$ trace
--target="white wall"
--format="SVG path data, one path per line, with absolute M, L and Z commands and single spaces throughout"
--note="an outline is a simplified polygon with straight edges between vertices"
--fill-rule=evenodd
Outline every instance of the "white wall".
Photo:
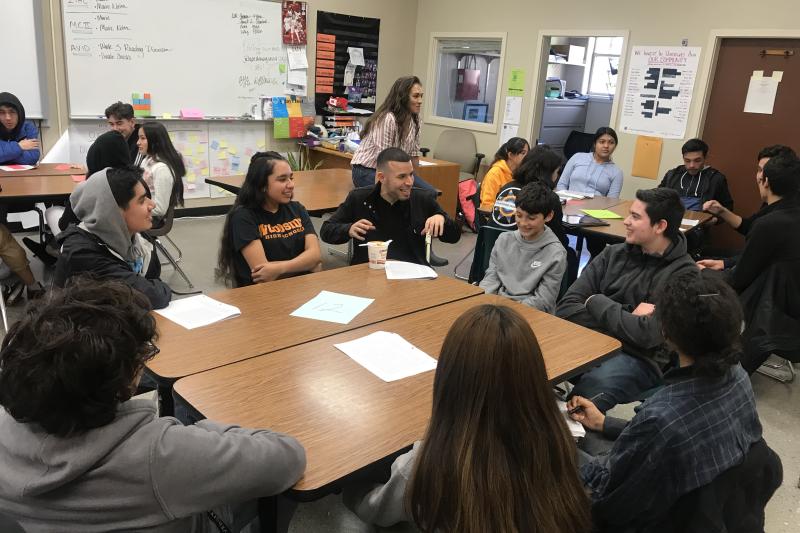
M 737 29 L 748 30 L 756 28 L 797 29 L 800 13 L 797 0 L 765 0 L 761 2 L 749 2 L 742 0 L 675 0 L 659 5 L 638 0 L 619 0 L 609 3 L 581 0 L 555 5 L 541 0 L 503 0 L 491 4 L 483 0 L 419 0 L 414 53 L 414 71 L 429 86 L 432 80 L 425 80 L 431 32 L 507 32 L 506 57 L 500 95 L 506 94 L 508 76 L 512 68 L 523 68 L 526 73 L 526 90 L 523 106 L 524 112 L 519 130 L 521 135 L 527 135 L 533 117 L 527 115 L 533 84 L 538 82 L 533 71 L 536 57 L 539 53 L 538 33 L 542 30 L 577 30 L 584 35 L 593 35 L 598 30 L 627 30 L 631 33 L 625 49 L 635 45 L 658 45 L 679 46 L 685 37 L 691 46 L 701 46 L 705 55 L 710 29 Z M 635 137 L 627 134 L 620 134 L 620 144 L 613 158 L 626 174 L 623 196 L 631 197 L 636 189 L 656 186 L 653 180 L 630 177 Z M 665 140 L 661 165 L 661 173 L 679 163 L 682 140 Z M 695 96 L 690 111 L 686 136 L 691 137 L 699 132 L 702 102 Z M 480 152 L 490 154 L 496 151 L 500 134 L 475 132 Z M 422 128 L 422 141 L 425 146 L 434 146 L 438 136 L 445 127 L 427 124 Z M 700 72 L 695 85 L 695 93 L 706 80 L 709 72 Z M 620 86 L 624 87 L 626 72 L 621 72 Z M 612 124 L 616 124 L 618 117 L 612 117 Z M 701 54 L 701 67 L 706 57 Z

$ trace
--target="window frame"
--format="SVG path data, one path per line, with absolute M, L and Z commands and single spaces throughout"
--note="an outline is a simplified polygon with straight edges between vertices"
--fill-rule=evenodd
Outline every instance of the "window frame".
M 501 109 L 502 92 L 506 87 L 505 61 L 507 40 L 507 33 L 503 32 L 431 32 L 429 45 L 425 103 L 423 107 L 424 123 L 491 133 L 497 133 L 502 120 L 500 115 Z M 439 116 L 434 113 L 434 106 L 432 102 L 436 102 L 438 87 L 437 75 L 439 67 L 439 42 L 448 40 L 494 41 L 501 40 L 501 49 L 498 64 L 498 72 L 493 115 L 493 122 L 485 123 Z

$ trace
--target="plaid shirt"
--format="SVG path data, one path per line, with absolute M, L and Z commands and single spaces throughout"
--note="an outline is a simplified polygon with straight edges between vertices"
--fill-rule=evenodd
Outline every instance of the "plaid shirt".
M 707 378 L 695 376 L 691 366 L 672 370 L 665 375 L 666 386 L 643 403 L 637 413 L 616 440 L 611 451 L 580 468 L 585 485 L 592 491 L 593 514 L 599 522 L 616 525 L 649 523 L 662 517 L 682 495 L 709 483 L 722 472 L 742 462 L 751 445 L 761 438 L 762 430 L 749 377 L 738 363 L 721 378 Z
M 419 148 L 419 130 L 412 120 L 404 139 L 399 139 L 399 127 L 393 113 L 389 112 L 379 121 L 375 123 L 367 136 L 361 142 L 351 161 L 351 165 L 360 165 L 375 169 L 378 156 L 385 148 L 397 147 L 403 150 L 411 157 L 416 157 L 421 155 Z

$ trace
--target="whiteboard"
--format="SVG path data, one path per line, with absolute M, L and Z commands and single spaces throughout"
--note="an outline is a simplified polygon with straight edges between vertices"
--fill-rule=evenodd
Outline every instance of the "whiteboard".
M 182 108 L 197 108 L 207 116 L 237 117 L 252 111 L 260 96 L 284 95 L 288 57 L 282 41 L 280 3 L 248 0 L 63 0 L 62 8 L 69 94 L 70 116 L 75 117 L 102 117 L 106 107 L 116 101 L 130 102 L 133 93 L 151 93 L 151 114 L 160 118 L 165 112 L 177 117 Z
M 37 31 L 41 17 L 37 0 L 15 0 L 3 3 L 3 18 L 5 29 L 0 32 L 0 65 L 2 65 L 2 83 L 0 83 L 0 91 L 10 92 L 19 98 L 25 108 L 26 118 L 44 118 L 41 81 L 44 77 L 41 73 L 44 59 L 42 52 L 41 31 Z

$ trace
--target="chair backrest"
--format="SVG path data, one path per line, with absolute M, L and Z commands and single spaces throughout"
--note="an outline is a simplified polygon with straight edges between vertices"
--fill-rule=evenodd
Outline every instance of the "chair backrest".
M 442 131 L 437 141 L 433 154 L 433 158 L 454 162 L 460 165 L 462 172 L 468 173 L 474 175 L 476 172 L 476 161 L 477 145 L 475 137 L 472 131 L 451 129 Z
M 173 204 L 161 219 L 161 224 L 157 227 L 155 227 L 147 231 L 147 234 L 152 237 L 158 237 L 166 235 L 170 232 L 173 225 L 173 222 L 175 206 Z
M 564 156 L 568 161 L 575 153 L 586 152 L 591 152 L 594 136 L 592 133 L 586 133 L 572 130 L 567 138 L 563 147 Z
M 473 259 L 468 279 L 468 283 L 478 283 L 482 280 L 489 265 L 492 250 L 496 241 L 502 233 L 506 232 L 507 230 L 484 225 L 479 228 L 476 243 Z

